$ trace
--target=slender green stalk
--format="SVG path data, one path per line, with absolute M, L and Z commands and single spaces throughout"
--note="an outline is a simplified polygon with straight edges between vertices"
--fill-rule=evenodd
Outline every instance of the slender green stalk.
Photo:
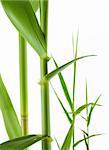
M 75 109 L 75 88 L 76 74 L 76 62 L 74 62 L 74 73 L 73 86 L 73 106 L 72 110 L 74 113 Z M 75 142 L 75 126 L 73 129 L 73 146 Z M 74 118 L 75 118 L 73 114 L 74 125 L 75 125 L 75 119 Z M 73 147 L 73 150 L 76 148 L 74 147 Z
M 76 61 L 74 62 L 74 71 L 73 72 L 74 72 L 74 77 L 73 77 L 73 107 L 72 107 L 72 110 L 74 112 L 75 111 L 75 86 L 76 86 L 76 70 L 77 70 L 77 64 L 76 64 Z M 74 57 L 75 57 L 75 60 L 77 58 L 77 52 L 78 52 L 78 34 L 77 34 L 77 40 L 76 40 L 76 52 L 75 52 L 75 56 Z M 73 146 L 75 144 L 75 127 L 73 128 Z M 73 114 L 73 119 L 74 119 L 74 126 L 75 126 L 75 118 Z M 75 150 L 75 147 L 73 147 L 73 150 Z M 74 45 L 74 42 L 73 42 L 73 45 Z M 73 46 L 73 49 L 74 49 L 74 46 Z M 74 51 L 74 50 L 73 50 Z
M 50 136 L 50 113 L 49 98 L 49 84 L 50 83 L 46 82 L 41 85 L 41 97 L 42 113 L 42 134 L 45 135 Z M 41 28 L 45 36 L 46 41 L 46 45 L 47 44 L 48 26 L 48 0 L 40 0 L 40 20 Z M 41 78 L 42 80 L 44 76 L 48 73 L 48 69 L 47 64 L 48 60 L 46 59 L 40 58 L 40 62 L 41 74 Z M 51 143 L 49 141 L 45 140 L 43 141 L 42 142 L 42 150 L 51 150 Z
M 21 117 L 21 121 L 22 135 L 26 135 L 28 131 L 28 98 L 27 83 L 27 55 L 26 42 L 23 37 L 19 34 L 19 61 L 20 77 L 20 101 Z
M 86 83 L 86 106 L 88 103 L 88 93 L 87 80 Z M 86 109 L 86 118 L 88 121 L 88 113 L 89 115 L 88 106 Z M 87 123 L 87 133 L 89 137 L 89 127 Z M 87 139 L 88 145 L 88 150 L 89 150 L 89 139 Z
M 74 62 L 74 73 L 73 86 L 73 106 L 72 110 L 74 113 L 75 109 L 75 88 L 76 74 L 76 62 Z M 75 140 L 75 128 L 73 128 L 73 144 L 74 146 Z M 73 116 L 73 121 L 74 119 L 74 114 Z M 74 150 L 75 149 L 73 146 L 73 149 Z M 75 120 L 74 123 L 75 125 Z
M 41 86 L 41 97 L 42 113 L 42 134 L 45 135 L 50 136 L 50 112 L 49 108 L 50 110 L 49 105 L 49 87 L 48 83 L 49 82 L 45 83 L 42 85 Z M 41 65 L 41 78 L 43 78 L 43 77 L 47 72 L 47 64 L 46 60 L 41 59 L 40 61 Z M 47 142 L 49 141 L 44 140 L 46 141 L 42 141 L 42 150 L 50 150 L 51 148 L 50 143 Z

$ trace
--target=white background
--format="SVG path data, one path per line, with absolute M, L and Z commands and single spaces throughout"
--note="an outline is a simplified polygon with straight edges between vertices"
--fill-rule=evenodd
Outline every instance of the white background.
M 109 16 L 108 2 L 105 0 L 50 0 L 49 5 L 49 39 L 48 37 L 49 45 L 49 54 L 54 56 L 60 66 L 73 58 L 72 43 L 72 32 L 76 40 L 76 34 L 79 27 L 79 56 L 83 55 L 92 54 L 97 54 L 98 56 L 94 58 L 87 58 L 78 62 L 76 90 L 77 107 L 85 103 L 85 84 L 86 78 L 88 82 L 89 94 L 89 100 L 95 100 L 99 94 L 103 94 L 102 95 L 100 102 L 103 106 L 95 109 L 95 110 L 90 128 L 90 133 L 104 133 L 104 135 L 99 137 L 93 138 L 91 141 L 91 150 L 108 150 L 109 144 L 109 90 L 109 73 L 108 69 L 109 57 Z M 0 72 L 2 76 L 14 106 L 20 119 L 19 94 L 19 78 L 18 37 L 18 33 L 8 19 L 0 4 Z M 28 44 L 28 68 L 29 90 L 29 133 L 34 134 L 41 133 L 41 123 L 40 114 L 41 110 L 40 99 L 40 87 L 38 84 L 40 77 L 39 58 L 35 51 Z M 51 118 L 51 129 L 52 137 L 57 137 L 61 145 L 67 132 L 69 127 L 68 122 L 52 90 L 50 88 Z M 72 95 L 72 86 L 73 72 L 72 74 L 73 65 L 66 69 L 63 73 L 70 92 Z M 62 91 L 61 87 L 59 83 L 58 77 L 55 77 L 52 82 L 57 92 L 67 108 L 69 109 Z M 0 143 L 8 139 L 5 129 L 1 113 L 0 114 Z M 80 129 L 84 127 L 84 121 L 80 121 L 81 119 L 79 116 L 76 127 L 78 131 L 76 139 L 80 139 L 82 136 L 80 133 Z M 31 150 L 40 149 L 40 144 L 37 144 L 33 146 L 32 145 Z M 53 70 L 54 66 L 52 60 L 49 64 L 49 70 Z M 58 150 L 57 146 L 55 142 L 52 143 L 53 150 Z M 81 149 L 81 150 L 85 149 L 83 144 L 82 144 L 76 148 L 77 150 Z

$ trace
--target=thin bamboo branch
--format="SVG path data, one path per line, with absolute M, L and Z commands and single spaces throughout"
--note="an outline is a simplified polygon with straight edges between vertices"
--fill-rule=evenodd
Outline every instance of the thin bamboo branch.
M 88 93 L 87 80 L 86 83 L 86 103 L 88 106 Z M 88 121 L 88 118 L 89 110 L 87 106 L 86 111 L 86 118 Z M 87 133 L 89 137 L 89 127 L 86 121 L 87 127 Z M 88 147 L 89 150 L 89 139 L 87 139 Z
M 76 82 L 76 77 L 77 69 L 77 65 L 76 60 L 74 63 L 74 68 L 73 73 L 74 71 L 73 84 L 73 106 L 72 110 L 74 113 L 75 109 L 75 96 L 76 90 L 75 92 Z M 77 35 L 76 46 L 76 50 L 74 56 L 75 59 L 77 58 L 78 52 L 78 33 Z M 73 144 L 74 146 L 75 142 L 75 127 L 73 129 Z M 74 127 L 75 125 L 75 118 L 73 114 L 74 123 Z M 75 150 L 75 147 L 73 146 L 73 149 L 74 150 Z M 74 42 L 73 44 L 73 49 L 74 49 Z M 73 50 L 73 51 L 74 51 L 74 50 Z
M 28 131 L 28 96 L 27 81 L 27 55 L 26 42 L 23 37 L 19 34 L 19 62 L 20 78 L 20 103 L 21 117 L 21 121 L 22 135 L 27 135 Z
M 76 62 L 74 62 L 74 72 L 73 85 L 73 108 L 72 110 L 74 113 L 75 109 L 75 92 L 76 78 Z M 75 143 L 75 126 L 73 129 L 73 146 Z M 74 126 L 75 124 L 75 118 L 73 114 Z M 75 147 L 73 147 L 73 150 L 75 150 Z

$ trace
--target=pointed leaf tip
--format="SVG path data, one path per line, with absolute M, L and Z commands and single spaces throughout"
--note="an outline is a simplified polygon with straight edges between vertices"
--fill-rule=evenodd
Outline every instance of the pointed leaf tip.
M 3 117 L 6 130 L 8 135 L 10 139 L 21 136 L 21 129 L 20 124 L 19 122 L 15 111 L 10 98 L 7 91 L 2 79 L 1 74 L 0 77 L 0 107 Z
M 43 77 L 42 82 L 46 80 L 49 81 L 50 80 L 56 75 L 65 69 L 69 66 L 76 61 L 80 60 L 84 58 L 96 56 L 97 55 L 84 55 L 86 56 L 82 56 L 72 60 L 61 66 L 51 72 L 44 76 L 44 79 Z
M 92 113 L 95 107 L 96 105 L 97 107 L 97 102 L 98 102 L 101 96 L 102 95 L 99 95 L 96 100 L 93 104 L 89 112 L 89 114 L 87 120 L 87 126 L 89 126 L 91 119 Z

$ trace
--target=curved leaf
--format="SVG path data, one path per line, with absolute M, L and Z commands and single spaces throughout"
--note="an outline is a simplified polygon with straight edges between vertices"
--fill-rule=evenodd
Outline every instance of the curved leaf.
M 72 121 L 72 120 L 69 115 L 69 114 L 63 104 L 55 90 L 52 85 L 51 83 L 51 86 L 59 102 L 67 118 L 71 125 Z
M 86 147 L 86 150 L 89 150 L 89 143 L 87 141 L 85 134 L 84 135 L 84 139 Z
M 38 23 L 38 21 L 36 17 L 31 4 L 29 0 L 19 1 L 13 1 L 9 0 L 7 1 L 1 0 L 3 7 L 7 15 L 16 28 L 19 32 L 31 45 L 36 51 L 39 55 L 39 56 L 43 58 L 47 58 L 46 48 L 46 44 L 44 35 Z
M 84 130 L 80 130 L 82 131 L 84 135 L 88 136 L 89 134 Z
M 87 139 L 98 136 L 103 135 L 101 134 L 94 134 L 90 136 L 87 136 L 87 137 L 76 142 L 73 146 L 74 147 L 75 147 L 86 139 Z
M 87 108 L 89 106 L 94 104 L 92 103 L 88 103 L 90 104 L 85 104 L 79 107 L 74 113 L 76 115 L 80 114 L 83 110 Z
M 56 143 L 59 150 L 61 150 L 58 140 L 55 138 Z
M 4 121 L 7 132 L 8 135 L 10 139 L 15 138 L 21 136 L 21 129 L 17 116 L 11 101 L 5 86 L 2 80 L 1 75 L 0 78 L 0 109 L 1 109 Z
M 41 83 L 46 82 L 48 80 L 49 81 L 51 79 L 56 75 L 65 69 L 70 65 L 76 61 L 80 60 L 87 57 L 97 56 L 95 55 L 87 55 L 85 56 L 79 57 L 70 61 L 63 65 L 54 70 L 45 76 L 41 81 Z
M 87 122 L 87 120 L 84 116 L 80 115 L 83 120 Z
M 74 120 L 76 119 L 74 119 L 67 134 L 67 136 L 66 136 L 62 146 L 61 150 L 69 150 L 70 149 L 71 141 L 73 133 L 74 125 Z
M 24 136 L 11 140 L 4 143 L 0 144 L 0 150 L 23 150 L 28 147 L 37 142 L 41 140 L 47 140 L 51 141 L 50 137 L 48 137 L 40 135 L 26 135 L 28 136 Z
M 97 103 L 99 100 L 101 96 L 102 95 L 100 95 L 95 102 L 95 104 L 94 102 L 89 112 L 89 114 L 87 120 L 87 126 L 89 126 L 92 114 L 92 113 L 94 109 L 97 104 Z
M 69 92 L 68 93 L 68 89 L 63 76 L 61 72 L 59 73 L 58 74 L 62 88 L 65 96 L 68 102 L 71 109 L 72 111 L 72 103 Z M 54 63 L 56 67 L 57 68 L 58 68 L 58 64 L 57 64 L 55 59 L 53 58 Z

